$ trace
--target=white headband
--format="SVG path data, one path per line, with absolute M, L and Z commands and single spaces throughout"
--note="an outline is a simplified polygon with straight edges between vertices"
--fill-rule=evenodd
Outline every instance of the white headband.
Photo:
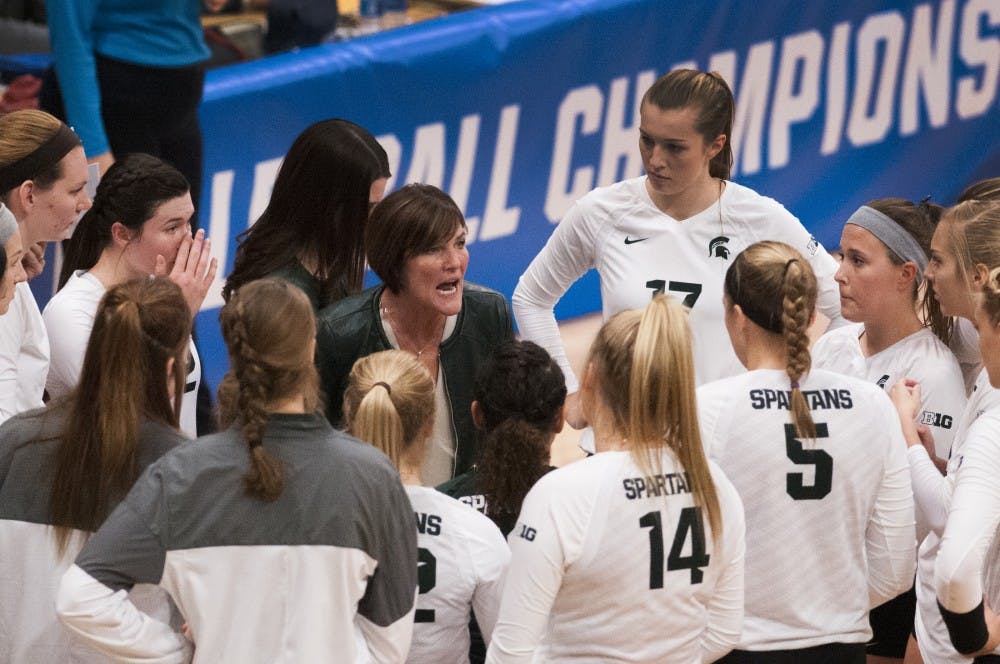
M 19 229 L 15 218 L 12 212 L 0 202 L 0 245 L 6 245 L 15 232 L 16 234 Z

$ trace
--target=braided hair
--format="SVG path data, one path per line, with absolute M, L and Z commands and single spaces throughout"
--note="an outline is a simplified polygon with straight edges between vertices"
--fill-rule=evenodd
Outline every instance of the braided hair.
M 313 363 L 314 346 L 302 340 L 315 338 L 315 316 L 307 296 L 297 287 L 285 281 L 265 279 L 248 283 L 235 292 L 220 312 L 220 326 L 229 354 L 230 368 L 221 382 L 218 393 L 220 422 L 225 428 L 237 422 L 250 454 L 251 463 L 244 480 L 247 493 L 265 501 L 274 501 L 282 494 L 285 478 L 284 463 L 264 446 L 269 408 L 277 401 L 300 394 L 304 397 L 306 413 L 319 410 L 318 374 Z
M 737 256 L 727 271 L 725 279 L 725 291 L 730 306 L 739 305 L 744 314 L 754 323 L 770 333 L 781 335 L 786 345 L 786 370 L 791 386 L 791 409 L 793 422 L 799 436 L 815 440 L 816 430 L 806 399 L 798 385 L 811 368 L 808 328 L 813 317 L 817 296 L 817 281 L 811 266 L 800 253 L 786 243 L 766 241 L 753 244 Z
M 188 193 L 190 189 L 189 183 L 179 171 L 162 160 L 146 154 L 128 154 L 113 164 L 102 178 L 91 208 L 84 215 L 70 239 L 63 243 L 64 257 L 58 284 L 60 290 L 76 270 L 86 270 L 95 266 L 103 250 L 112 243 L 112 225 L 117 222 L 134 231 L 141 232 L 144 223 L 155 215 L 157 208 L 163 203 Z

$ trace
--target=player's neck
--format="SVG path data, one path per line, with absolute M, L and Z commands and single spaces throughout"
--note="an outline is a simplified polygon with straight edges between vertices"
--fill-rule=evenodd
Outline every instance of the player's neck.
M 124 251 L 116 247 L 108 247 L 103 250 L 94 266 L 86 271 L 99 280 L 106 289 L 138 277 L 128 274 L 127 264 L 123 256 Z
M 724 181 L 710 176 L 706 173 L 704 177 L 682 191 L 668 195 L 657 192 L 647 186 L 650 197 L 658 209 L 674 219 L 682 221 L 692 217 L 714 205 L 721 196 L 725 186 Z
M 916 314 L 911 309 L 898 315 L 888 315 L 873 321 L 866 321 L 859 341 L 864 356 L 869 357 L 883 351 L 899 341 L 919 331 L 923 326 Z
M 787 363 L 787 348 L 784 339 L 779 335 L 761 332 L 754 339 L 747 341 L 745 365 L 748 370 L 773 369 L 785 370 Z
M 401 461 L 399 468 L 400 479 L 404 485 L 409 485 L 422 486 L 422 481 L 421 474 L 419 465 L 415 465 Z

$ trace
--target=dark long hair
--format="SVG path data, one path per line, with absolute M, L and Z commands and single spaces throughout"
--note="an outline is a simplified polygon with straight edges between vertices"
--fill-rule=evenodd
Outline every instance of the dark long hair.
M 48 512 L 55 529 L 57 549 L 64 552 L 72 529 L 94 531 L 106 517 L 109 507 L 125 495 L 137 477 L 136 454 L 140 422 L 146 419 L 177 427 L 185 377 L 186 353 L 191 327 L 190 311 L 179 286 L 164 277 L 128 281 L 108 289 L 98 308 L 77 388 L 67 396 L 69 413 L 55 458 L 55 468 Z M 174 359 L 174 400 L 170 398 L 165 374 L 167 361 Z
M 547 352 L 531 341 L 514 341 L 503 344 L 483 365 L 478 372 L 473 396 L 478 406 L 485 435 L 477 471 L 477 482 L 486 499 L 489 516 L 506 532 L 513 528 L 525 496 L 538 479 L 549 470 L 550 445 L 567 394 L 563 372 Z
M 387 155 L 371 134 L 359 125 L 340 119 L 329 119 L 313 124 L 296 138 L 279 170 L 267 208 L 253 226 L 237 237 L 239 243 L 233 269 L 223 290 L 223 297 L 228 301 L 233 291 L 250 281 L 268 276 L 306 257 L 314 258 L 321 287 L 321 305 L 360 291 L 364 272 L 364 231 L 368 216 L 371 185 L 378 179 L 391 177 Z
M 64 256 L 58 286 L 60 290 L 76 270 L 88 270 L 96 264 L 102 252 L 112 241 L 112 225 L 117 222 L 136 232 L 141 232 L 144 223 L 154 216 L 158 207 L 165 202 L 184 195 L 190 191 L 189 183 L 177 169 L 156 157 L 146 154 L 136 153 L 126 155 L 111 166 L 100 181 L 92 206 L 84 215 L 70 239 L 63 243 Z

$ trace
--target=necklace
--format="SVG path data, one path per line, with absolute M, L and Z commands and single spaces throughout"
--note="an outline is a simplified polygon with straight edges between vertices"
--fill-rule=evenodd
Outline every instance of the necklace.
M 417 344 L 413 343 L 411 339 L 404 339 L 403 328 L 397 323 L 392 314 L 392 309 L 383 303 L 380 303 L 380 312 L 382 317 L 387 320 L 395 336 L 400 349 L 414 353 L 418 359 L 423 359 L 426 354 L 427 358 L 437 358 L 439 354 L 438 350 L 440 342 L 440 338 L 432 340 L 417 350 Z M 433 348 L 435 352 L 428 352 Z

